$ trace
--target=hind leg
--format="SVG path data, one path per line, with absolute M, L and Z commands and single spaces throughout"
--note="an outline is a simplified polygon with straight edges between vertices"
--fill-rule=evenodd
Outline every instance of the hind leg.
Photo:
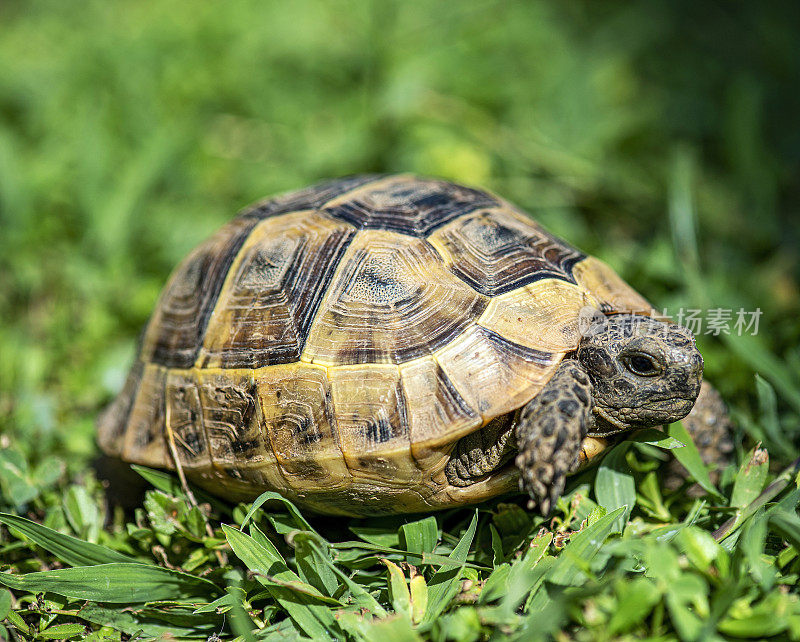
M 537 505 L 542 514 L 547 515 L 563 491 L 567 475 L 578 467 L 582 442 L 587 435 L 591 419 L 592 403 L 592 387 L 588 376 L 577 361 L 565 360 L 559 367 L 555 374 L 541 392 L 521 410 L 516 429 L 516 435 L 519 452 L 515 462 L 521 473 L 520 488 L 531 496 L 530 508 Z
M 509 416 L 503 416 L 493 420 L 480 430 L 467 435 L 458 441 L 445 468 L 445 473 L 449 482 L 454 486 L 469 486 L 498 469 L 510 459 L 516 445 L 514 437 L 514 432 Z

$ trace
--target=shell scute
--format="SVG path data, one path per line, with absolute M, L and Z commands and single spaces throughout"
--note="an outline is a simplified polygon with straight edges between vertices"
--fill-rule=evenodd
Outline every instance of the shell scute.
M 406 401 L 412 454 L 419 464 L 424 467 L 426 458 L 431 455 L 430 449 L 450 443 L 460 435 L 466 434 L 479 427 L 483 422 L 480 413 L 468 404 L 449 379 L 433 355 L 414 360 L 400 366 L 403 393 Z
M 222 467 L 233 464 L 252 463 L 262 460 L 269 447 L 268 442 L 259 422 L 256 389 L 251 377 L 245 374 L 197 371 L 197 391 L 200 407 L 199 422 L 206 435 L 210 457 L 213 464 Z
M 340 447 L 352 477 L 378 480 L 391 485 L 392 480 L 414 480 L 422 477 L 412 458 L 406 403 L 402 391 L 399 372 L 395 365 L 368 365 L 344 366 L 328 369 L 328 376 L 331 382 L 333 407 L 336 417 Z
M 302 360 L 329 366 L 364 363 L 401 363 L 430 353 L 451 340 L 477 319 L 489 301 L 447 270 L 434 250 L 425 240 L 382 230 L 360 231 L 348 248 L 313 324 L 302 356 Z
M 204 415 L 200 392 L 195 378 L 192 374 L 178 371 L 169 371 L 165 385 L 166 439 L 173 441 L 175 451 L 182 467 L 190 470 L 194 468 L 207 468 L 212 462 L 208 436 L 205 426 Z
M 574 269 L 575 278 L 579 286 L 591 294 L 599 303 L 601 309 L 605 312 L 629 312 L 660 317 L 648 301 L 626 283 L 604 262 L 594 257 L 590 256 L 576 265 Z
M 413 176 L 402 175 L 387 177 L 350 192 L 328 202 L 323 210 L 332 216 L 349 222 L 361 229 L 376 229 L 389 230 L 413 236 L 426 236 L 433 230 L 473 210 L 497 205 L 499 201 L 486 192 L 438 180 L 422 179 Z
M 352 191 L 360 187 L 384 178 L 381 174 L 364 174 L 326 181 L 298 191 L 289 192 L 275 197 L 271 197 L 250 207 L 239 216 L 243 218 L 249 218 L 262 219 L 296 211 L 318 209 L 333 199 Z
M 481 413 L 484 423 L 495 417 L 515 410 L 534 396 L 549 379 L 563 356 L 526 347 L 509 341 L 488 329 L 474 325 L 452 342 L 435 353 L 437 360 L 448 377 L 464 399 Z
M 564 280 L 551 278 L 536 281 L 493 298 L 478 321 L 480 325 L 511 341 L 530 348 L 562 354 L 574 350 L 580 341 L 579 312 L 583 307 L 597 308 L 599 304 L 592 296 L 577 285 Z
M 428 240 L 437 250 L 451 271 L 485 296 L 496 296 L 542 279 L 555 278 L 575 283 L 571 267 L 584 258 L 583 254 L 551 235 L 531 220 L 520 216 L 507 207 L 484 209 L 467 214 L 431 234 Z
M 121 456 L 128 460 L 146 465 L 158 467 L 166 465 L 169 460 L 165 438 L 165 397 L 166 369 L 156 364 L 144 364 L 135 399 L 127 418 L 125 435 L 121 447 Z
M 303 363 L 267 367 L 255 374 L 264 432 L 269 438 L 272 450 L 284 477 L 298 483 L 334 486 L 341 485 L 349 476 L 338 442 L 336 422 L 331 403 L 331 386 L 325 369 Z
M 177 268 L 166 287 L 145 332 L 141 354 L 143 360 L 174 368 L 189 368 L 194 364 L 201 345 L 208 321 L 232 262 L 257 221 L 251 220 L 235 219 L 208 240 L 193 251 Z
M 198 360 L 199 367 L 244 368 L 259 368 L 267 365 L 297 362 L 306 342 L 309 328 L 330 281 L 355 231 L 350 225 L 332 220 L 316 212 L 301 211 L 262 221 L 251 233 L 233 265 L 213 313 Z

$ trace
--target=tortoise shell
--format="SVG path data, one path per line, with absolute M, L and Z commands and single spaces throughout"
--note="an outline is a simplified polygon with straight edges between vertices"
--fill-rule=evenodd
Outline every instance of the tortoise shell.
M 497 418 L 509 417 L 538 393 L 564 357 L 579 346 L 579 313 L 587 306 L 606 312 L 651 312 L 651 306 L 603 263 L 556 238 L 513 205 L 485 191 L 408 175 L 348 177 L 268 200 L 246 210 L 192 252 L 173 273 L 144 332 L 138 357 L 121 392 L 100 418 L 99 439 L 102 449 L 129 462 L 174 469 L 176 460 L 188 478 L 219 495 L 246 500 L 270 489 L 319 512 L 354 515 L 419 511 L 477 501 L 511 490 L 516 484 L 517 470 L 510 465 L 469 487 L 450 487 L 443 469 L 457 440 Z

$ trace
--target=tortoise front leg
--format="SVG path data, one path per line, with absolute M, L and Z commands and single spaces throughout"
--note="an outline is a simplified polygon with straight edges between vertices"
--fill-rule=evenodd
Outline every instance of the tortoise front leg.
M 516 436 L 519 452 L 515 462 L 521 473 L 520 488 L 531 496 L 530 509 L 538 505 L 542 514 L 547 515 L 564 489 L 566 476 L 578 466 L 582 442 L 587 435 L 591 423 L 592 401 L 592 386 L 588 376 L 579 363 L 573 360 L 565 360 L 541 392 L 522 409 L 516 427 Z

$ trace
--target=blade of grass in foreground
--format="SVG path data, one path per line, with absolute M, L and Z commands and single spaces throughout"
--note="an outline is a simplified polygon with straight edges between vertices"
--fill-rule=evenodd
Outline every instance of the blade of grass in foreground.
M 616 446 L 612 450 L 602 461 L 597 472 L 594 492 L 599 504 L 609 510 L 615 510 L 621 507 L 625 508 L 614 526 L 616 530 L 622 531 L 636 503 L 636 490 L 633 476 L 625 459 L 630 444 L 624 442 Z
M 335 542 L 331 544 L 331 549 L 339 551 L 344 551 L 350 549 L 361 549 L 386 555 L 391 554 L 396 554 L 405 557 L 409 563 L 416 565 L 414 566 L 433 565 L 448 568 L 466 566 L 464 567 L 483 570 L 487 570 L 486 565 L 460 561 L 444 555 L 429 553 L 418 553 L 390 547 L 373 544 L 367 542 L 351 541 Z
M 180 481 L 172 474 L 166 471 L 153 469 L 138 465 L 131 465 L 131 469 L 137 473 L 155 488 L 174 497 L 185 497 L 185 491 L 181 485 Z M 230 510 L 227 504 L 195 487 L 193 485 L 191 490 L 195 498 L 199 501 L 210 504 L 214 511 L 225 514 L 230 514 Z
M 686 445 L 680 448 L 675 448 L 671 451 L 675 456 L 679 463 L 684 466 L 697 483 L 707 492 L 722 501 L 724 498 L 711 481 L 709 475 L 708 469 L 704 464 L 697 448 L 688 432 L 681 422 L 675 422 L 668 425 L 668 434 Z
M 728 520 L 713 533 L 714 540 L 720 542 L 734 532 L 749 518 L 780 494 L 796 477 L 800 471 L 800 457 L 783 471 L 748 505 L 738 510 L 736 514 Z M 781 501 L 789 500 L 791 507 L 795 506 L 796 501 L 794 494 L 799 490 L 796 489 Z
M 610 535 L 614 531 L 617 520 L 625 511 L 625 507 L 620 507 L 591 524 L 572 537 L 569 543 L 557 558 L 546 578 L 549 582 L 562 586 L 574 586 L 579 578 Z M 526 611 L 533 613 L 543 610 L 551 600 L 545 591 L 540 589 L 529 598 Z
M 135 559 L 103 546 L 84 541 L 68 535 L 60 533 L 37 523 L 15 515 L 0 513 L 0 523 L 16 530 L 38 545 L 57 557 L 62 562 L 74 567 L 113 563 L 140 563 Z
M 460 585 L 461 574 L 474 538 L 477 527 L 478 515 L 477 509 L 469 526 L 449 556 L 451 560 L 461 562 L 461 566 L 445 570 L 441 569 L 436 572 L 428 583 L 428 604 L 423 623 L 428 623 L 433 621 L 442 613 L 449 603 L 458 592 Z
M 174 610 L 155 612 L 149 609 L 138 609 L 133 610 L 88 603 L 79 610 L 78 617 L 98 625 L 111 627 L 130 636 L 140 635 L 155 639 L 207 639 L 214 633 L 219 631 L 223 623 L 223 616 L 216 616 L 208 614 L 191 615 L 184 613 L 176 614 Z
M 241 528 L 244 528 L 256 511 L 265 503 L 269 501 L 279 502 L 285 505 L 292 517 L 299 530 L 305 530 L 317 534 L 315 530 L 303 516 L 297 507 L 291 501 L 272 491 L 266 491 L 254 500 L 250 509 L 242 521 Z
M 401 541 L 406 549 L 413 553 L 432 553 L 435 549 L 438 539 L 438 525 L 435 516 L 430 516 L 423 519 L 402 525 L 399 530 L 401 537 Z
M 344 573 L 320 550 L 318 545 L 312 543 L 310 547 L 314 550 L 316 559 L 321 563 L 328 567 L 334 574 L 349 590 L 353 599 L 353 603 L 358 607 L 363 609 L 370 613 L 381 617 L 387 615 L 383 608 L 371 594 Z
M 158 600 L 179 600 L 201 596 L 218 595 L 221 591 L 217 586 L 208 580 L 170 569 L 142 564 L 113 563 L 92 566 L 76 567 L 18 575 L 0 572 L 0 583 L 12 589 L 35 593 L 48 591 L 70 598 L 113 603 L 141 603 Z
M 254 539 L 230 526 L 223 525 L 222 528 L 229 543 L 234 552 L 250 570 L 256 573 L 256 579 L 265 586 L 274 599 L 283 607 L 302 631 L 315 640 L 327 640 L 334 639 L 334 632 L 338 627 L 330 609 L 308 594 L 300 593 L 285 586 L 280 586 L 270 579 L 301 584 L 300 578 L 287 567 L 281 558 L 276 557 Z M 320 593 L 319 598 L 326 599 Z

